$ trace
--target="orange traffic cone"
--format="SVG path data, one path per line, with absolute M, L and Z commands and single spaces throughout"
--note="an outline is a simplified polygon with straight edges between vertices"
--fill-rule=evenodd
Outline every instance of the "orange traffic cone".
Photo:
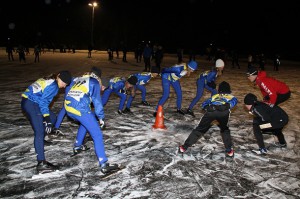
M 158 108 L 156 116 L 155 124 L 152 127 L 155 129 L 167 129 L 165 125 L 164 124 L 163 108 L 160 104 L 158 107 Z

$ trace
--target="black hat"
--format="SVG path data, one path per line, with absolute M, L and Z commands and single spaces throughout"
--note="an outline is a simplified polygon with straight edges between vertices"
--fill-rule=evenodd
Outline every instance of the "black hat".
M 231 93 L 231 91 L 230 84 L 228 82 L 224 81 L 220 83 L 218 89 L 218 93 L 229 93 L 227 94 Z
M 252 105 L 257 101 L 257 97 L 253 94 L 252 93 L 248 93 L 245 97 L 244 99 L 244 103 L 247 105 Z
M 249 66 L 247 73 L 246 72 L 247 76 L 256 75 L 258 74 L 258 70 L 253 66 L 251 66 L 250 68 Z
M 138 81 L 137 77 L 136 76 L 133 76 L 129 77 L 127 81 L 132 85 L 136 85 Z
M 72 77 L 69 71 L 60 71 L 58 76 L 62 81 L 68 85 L 71 83 Z
M 95 67 L 92 67 L 90 72 L 95 74 L 97 77 L 101 78 L 102 71 L 100 71 L 102 70 L 98 68 L 94 66 Z
M 159 67 L 153 66 L 151 68 L 151 73 L 160 73 L 159 69 L 157 68 Z

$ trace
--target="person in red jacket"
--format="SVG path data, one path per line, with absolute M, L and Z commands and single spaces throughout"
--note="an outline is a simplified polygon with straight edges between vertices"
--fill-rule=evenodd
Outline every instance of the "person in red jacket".
M 247 73 L 246 73 L 249 80 L 257 85 L 260 89 L 263 96 L 263 102 L 267 103 L 270 107 L 272 107 L 277 105 L 289 99 L 291 95 L 290 89 L 289 88 L 285 83 L 275 79 L 276 78 L 268 77 L 265 71 L 259 71 L 254 67 L 249 67 Z

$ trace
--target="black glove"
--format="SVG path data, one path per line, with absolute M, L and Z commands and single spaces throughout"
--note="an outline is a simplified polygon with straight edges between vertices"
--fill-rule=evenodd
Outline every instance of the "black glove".
M 263 101 L 269 101 L 270 100 L 270 96 L 268 95 L 266 95 L 263 99 Z
M 51 133 L 53 128 L 53 124 L 52 124 L 49 116 L 45 116 L 47 117 L 44 117 L 44 122 L 43 122 L 45 127 L 45 131 L 47 134 Z
M 207 82 L 207 85 L 212 88 L 215 89 L 216 89 L 216 85 L 214 81 L 210 81 L 212 82 Z

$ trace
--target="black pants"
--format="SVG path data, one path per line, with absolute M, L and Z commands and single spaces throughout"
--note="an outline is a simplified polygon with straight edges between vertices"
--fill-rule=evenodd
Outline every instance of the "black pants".
M 277 105 L 289 99 L 291 95 L 291 94 L 290 90 L 288 93 L 282 94 L 277 94 L 277 99 L 275 103 L 275 105 Z
M 264 133 L 267 134 L 267 132 L 270 132 L 278 138 L 279 143 L 284 144 L 286 144 L 286 141 L 282 132 L 282 129 L 284 128 L 270 129 L 265 129 L 261 130 L 259 126 L 260 125 L 263 123 L 259 123 L 254 119 L 253 123 L 253 127 L 254 135 L 257 141 L 259 148 L 265 148 L 265 146 L 263 136 Z
M 230 132 L 228 125 L 228 123 L 230 112 L 229 110 L 221 111 L 216 110 L 212 112 L 206 112 L 202 118 L 201 118 L 200 122 L 196 128 L 194 129 L 186 140 L 184 144 L 184 146 L 189 147 L 196 143 L 210 128 L 212 126 L 211 124 L 214 120 L 218 121 L 222 139 L 226 149 L 230 149 L 232 146 L 232 142 Z

